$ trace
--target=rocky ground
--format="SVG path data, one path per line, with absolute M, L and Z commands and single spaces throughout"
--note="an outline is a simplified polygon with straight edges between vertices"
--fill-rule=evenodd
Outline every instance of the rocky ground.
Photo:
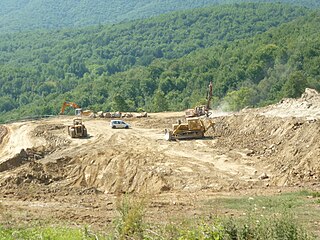
M 203 201 L 221 196 L 254 195 L 273 193 L 301 188 L 320 189 L 320 145 L 319 141 L 320 127 L 320 94 L 308 88 L 300 99 L 285 99 L 277 104 L 258 109 L 248 109 L 235 113 L 222 114 L 214 111 L 211 116 L 216 123 L 214 131 L 209 131 L 204 139 L 168 142 L 164 140 L 164 129 L 184 118 L 183 112 L 149 114 L 148 118 L 129 118 L 125 120 L 131 124 L 132 129 L 111 129 L 109 125 L 110 119 L 95 119 L 85 118 L 84 123 L 88 129 L 89 137 L 82 139 L 71 139 L 67 133 L 67 125 L 71 124 L 72 117 L 63 116 L 33 121 L 19 122 L 0 126 L 0 215 L 0 224 L 26 224 L 31 221 L 44 221 L 65 222 L 75 224 L 89 224 L 98 228 L 108 225 L 115 215 L 115 210 L 120 197 L 127 193 L 147 199 L 148 204 L 147 217 L 159 221 L 166 221 L 170 217 L 185 214 L 201 214 L 206 212 L 201 205 Z

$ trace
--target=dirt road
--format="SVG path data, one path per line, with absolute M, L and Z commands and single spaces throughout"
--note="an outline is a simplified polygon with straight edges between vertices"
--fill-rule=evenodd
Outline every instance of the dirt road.
M 67 133 L 67 125 L 72 123 L 72 117 L 58 117 L 28 122 L 7 124 L 2 129 L 6 133 L 0 148 L 0 206 L 4 210 L 0 217 L 0 222 L 9 224 L 15 222 L 23 223 L 32 220 L 46 220 L 53 219 L 80 224 L 90 224 L 100 227 L 106 225 L 114 217 L 117 198 L 124 193 L 132 193 L 148 197 L 150 203 L 149 216 L 159 219 L 165 219 L 170 215 L 179 215 L 182 211 L 192 214 L 200 209 L 201 200 L 223 195 L 229 195 L 249 192 L 258 194 L 262 192 L 284 190 L 291 187 L 302 186 L 319 187 L 320 168 L 318 162 L 320 158 L 320 146 L 319 141 L 320 123 L 317 111 L 320 107 L 320 96 L 309 94 L 297 100 L 287 100 L 281 103 L 261 109 L 247 109 L 241 112 L 227 115 L 213 113 L 216 124 L 216 132 L 209 132 L 205 139 L 169 142 L 164 140 L 164 129 L 169 127 L 179 119 L 183 119 L 183 113 L 166 113 L 152 114 L 147 118 L 134 118 L 126 119 L 131 125 L 132 129 L 110 129 L 109 119 L 83 119 L 88 131 L 89 137 L 84 139 L 71 139 Z M 307 111 L 304 116 L 295 116 L 298 107 Z

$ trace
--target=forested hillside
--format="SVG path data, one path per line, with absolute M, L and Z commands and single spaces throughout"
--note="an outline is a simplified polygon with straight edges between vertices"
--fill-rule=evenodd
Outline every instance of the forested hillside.
M 264 2 L 285 3 L 312 8 L 318 8 L 320 4 L 319 0 L 276 0 L 272 1 L 268 0 L 203 0 L 199 1 L 187 0 L 182 1 L 176 0 L 117 0 L 93 0 L 89 1 L 85 0 L 70 0 L 66 1 L 62 0 L 2 0 L 0 3 L 0 32 L 25 31 L 39 29 L 52 29 L 69 28 L 110 23 L 116 23 L 136 19 L 146 18 L 169 12 L 187 9 L 191 9 L 216 4 L 224 4 L 250 2 Z
M 319 89 L 320 39 L 318 28 L 320 20 L 318 12 L 276 4 L 239 4 L 232 6 L 222 6 L 170 14 L 147 20 L 142 20 L 118 25 L 83 29 L 82 30 L 9 34 L 2 35 L 0 39 L 0 104 L 1 120 L 31 115 L 50 114 L 57 114 L 64 100 L 74 101 L 84 108 L 107 111 L 111 110 L 132 111 L 142 108 L 148 111 L 181 110 L 192 106 L 204 100 L 208 81 L 214 81 L 214 104 L 226 103 L 233 109 L 245 106 L 256 106 L 265 104 L 287 96 L 296 96 L 307 86 Z

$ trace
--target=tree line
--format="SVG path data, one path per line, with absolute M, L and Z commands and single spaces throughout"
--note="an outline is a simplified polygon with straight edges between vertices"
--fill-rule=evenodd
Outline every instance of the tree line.
M 124 0 L 120 1 L 110 0 L 92 0 L 88 1 L 82 0 L 70 0 L 66 1 L 62 0 L 49 1 L 45 0 L 30 0 L 26 1 L 18 0 L 2 0 L 0 3 L 0 32 L 22 32 L 40 29 L 54 29 L 71 28 L 104 24 L 125 22 L 137 19 L 144 19 L 170 12 L 198 8 L 215 5 L 255 2 L 260 3 L 280 3 L 311 8 L 320 8 L 320 2 L 317 0 L 276 0 L 272 1 L 268 0 L 204 0 L 198 1 L 188 0 L 184 0 L 182 5 L 180 0 Z
M 136 111 L 140 109 L 152 111 L 182 110 L 205 102 L 207 86 L 211 80 L 214 85 L 214 98 L 212 102 L 214 106 L 223 105 L 234 111 L 245 106 L 261 106 L 277 101 L 283 97 L 298 96 L 305 86 L 319 89 L 319 36 L 317 28 L 319 21 L 319 12 L 306 9 L 277 4 L 236 4 L 168 14 L 155 18 L 114 25 L 101 26 L 75 30 L 41 31 L 27 33 L 3 34 L 0 40 L 0 103 L 1 121 L 24 116 L 50 114 L 57 114 L 63 101 L 74 101 L 84 108 L 107 111 Z

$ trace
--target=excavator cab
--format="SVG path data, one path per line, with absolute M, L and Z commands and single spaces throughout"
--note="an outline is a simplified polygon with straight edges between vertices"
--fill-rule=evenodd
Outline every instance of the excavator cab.
M 75 111 L 75 115 L 77 116 L 81 116 L 82 114 L 82 108 L 76 108 Z

